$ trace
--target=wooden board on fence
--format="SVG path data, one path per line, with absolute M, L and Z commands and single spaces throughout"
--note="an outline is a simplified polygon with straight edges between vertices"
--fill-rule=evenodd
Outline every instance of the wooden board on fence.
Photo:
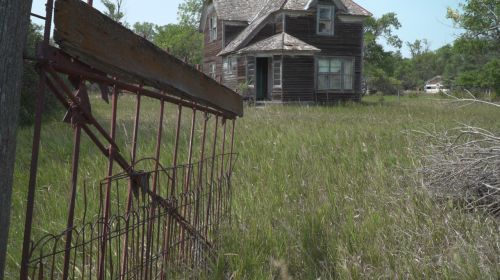
M 55 29 L 54 38 L 61 48 L 66 52 L 97 69 L 116 76 L 154 87 L 181 98 L 201 103 L 230 114 L 239 116 L 243 116 L 243 106 L 241 97 L 236 93 L 228 88 L 221 85 L 202 73 L 159 48 L 147 40 L 141 37 L 79 0 L 57 0 L 55 7 Z

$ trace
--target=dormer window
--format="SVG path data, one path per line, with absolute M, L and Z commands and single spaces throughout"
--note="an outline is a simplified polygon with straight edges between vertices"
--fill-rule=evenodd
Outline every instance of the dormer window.
M 324 6 L 318 5 L 317 12 L 317 33 L 320 35 L 334 36 L 334 20 L 335 10 L 334 6 Z
M 214 41 L 217 40 L 217 18 L 218 17 L 215 16 L 211 17 L 209 21 L 210 21 L 209 27 L 210 41 Z

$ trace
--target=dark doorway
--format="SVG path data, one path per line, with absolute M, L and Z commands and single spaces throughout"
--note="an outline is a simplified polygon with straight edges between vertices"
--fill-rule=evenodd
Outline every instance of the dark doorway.
M 260 58 L 256 58 L 256 99 L 259 100 L 264 100 L 267 98 L 268 92 L 268 67 L 269 63 L 267 57 L 258 57 Z

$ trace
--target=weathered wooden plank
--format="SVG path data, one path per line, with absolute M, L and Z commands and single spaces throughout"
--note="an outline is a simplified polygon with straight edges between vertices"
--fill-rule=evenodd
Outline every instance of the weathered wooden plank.
M 55 10 L 55 29 L 54 37 L 56 41 L 63 50 L 101 71 L 163 90 L 170 94 L 189 100 L 204 104 L 232 115 L 243 116 L 243 106 L 241 97 L 236 93 L 228 88 L 221 85 L 187 64 L 175 58 L 148 41 L 107 17 L 98 11 L 79 0 L 57 0 Z

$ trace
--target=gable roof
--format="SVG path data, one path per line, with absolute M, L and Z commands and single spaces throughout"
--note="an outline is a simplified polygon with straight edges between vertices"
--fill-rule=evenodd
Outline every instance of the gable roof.
M 231 53 L 235 51 L 243 45 L 249 42 L 253 37 L 267 22 L 267 20 L 272 14 L 281 9 L 287 0 L 268 0 L 266 4 L 258 13 L 253 21 L 232 41 L 217 55 L 223 55 Z
M 426 86 L 428 84 L 434 84 L 442 82 L 443 80 L 442 76 L 438 75 L 439 76 L 436 76 L 430 79 L 425 82 Z
M 213 3 L 217 12 L 217 16 L 222 20 L 237 21 L 243 21 L 250 22 L 265 14 L 265 10 L 264 7 L 276 5 L 281 6 L 286 10 L 302 11 L 306 10 L 316 3 L 316 0 L 239 0 L 213 0 Z M 339 8 L 343 12 L 341 14 L 363 16 L 371 16 L 372 14 L 352 0 L 332 0 Z
M 298 39 L 286 33 L 280 33 L 263 40 L 262 40 L 240 50 L 239 53 L 267 52 L 309 52 L 313 53 L 316 52 L 320 52 L 321 50 Z

